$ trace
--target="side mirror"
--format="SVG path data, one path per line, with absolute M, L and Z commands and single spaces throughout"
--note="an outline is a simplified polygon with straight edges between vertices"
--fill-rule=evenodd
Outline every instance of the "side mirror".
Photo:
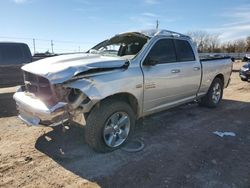
M 159 62 L 156 58 L 152 57 L 148 57 L 148 59 L 147 57 L 144 63 L 144 65 L 149 66 L 154 66 L 158 64 Z

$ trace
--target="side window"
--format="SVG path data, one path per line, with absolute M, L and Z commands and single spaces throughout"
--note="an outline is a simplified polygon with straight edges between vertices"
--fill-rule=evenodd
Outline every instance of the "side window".
M 194 61 L 195 59 L 195 57 L 192 49 L 188 41 L 182 40 L 177 40 L 176 38 L 175 42 L 176 52 L 178 61 Z
M 22 47 L 23 59 L 23 63 L 28 63 L 32 61 L 32 57 L 29 47 L 25 44 L 24 44 L 19 47 Z
M 1 57 L 1 58 L 2 63 L 0 64 L 21 64 L 23 59 L 23 55 L 21 47 L 19 45 L 11 44 L 3 44 L 5 45 L 0 45 Z
M 160 64 L 167 63 L 176 62 L 177 59 L 176 56 L 174 45 L 174 43 L 172 39 L 162 39 L 158 41 L 157 41 L 154 46 L 153 46 L 146 59 L 151 59 L 158 60 L 156 61 Z

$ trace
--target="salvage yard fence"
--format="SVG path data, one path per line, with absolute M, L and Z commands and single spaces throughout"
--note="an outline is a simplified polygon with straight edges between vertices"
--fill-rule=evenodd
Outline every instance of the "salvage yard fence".
M 250 54 L 250 52 L 244 52 L 244 53 L 242 52 L 240 53 L 199 53 L 200 56 L 217 56 L 215 55 L 224 56 L 229 56 L 236 59 L 243 59 L 246 54 Z

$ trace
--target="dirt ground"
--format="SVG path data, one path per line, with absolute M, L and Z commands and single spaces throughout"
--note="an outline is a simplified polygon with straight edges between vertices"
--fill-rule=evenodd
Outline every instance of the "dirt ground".
M 106 154 L 99 154 L 94 152 L 85 144 L 83 136 L 83 129 L 73 125 L 67 130 L 63 131 L 62 127 L 52 128 L 27 127 L 17 119 L 14 101 L 12 99 L 13 89 L 0 90 L 0 187 L 119 187 L 188 187 L 192 188 L 199 187 L 210 187 L 227 188 L 250 187 L 250 83 L 239 80 L 238 69 L 243 64 L 239 62 L 234 65 L 231 84 L 224 92 L 224 97 L 221 105 L 216 109 L 203 108 L 194 103 L 186 105 L 148 117 L 137 123 L 136 131 L 134 137 L 142 140 L 146 146 L 143 151 L 136 153 L 130 153 L 120 150 Z M 228 136 L 222 138 L 212 133 L 216 131 L 231 131 L 235 133 L 236 137 Z

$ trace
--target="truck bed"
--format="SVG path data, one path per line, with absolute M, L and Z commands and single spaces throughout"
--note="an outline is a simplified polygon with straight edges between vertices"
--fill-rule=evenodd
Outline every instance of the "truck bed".
M 201 57 L 200 59 L 203 71 L 202 74 L 200 90 L 198 95 L 201 95 L 207 92 L 215 76 L 220 74 L 223 76 L 224 82 L 224 86 L 225 88 L 228 84 L 231 75 L 233 62 L 232 63 L 231 57 Z
M 200 60 L 204 62 L 205 61 L 217 60 L 226 59 L 231 59 L 231 57 L 229 56 L 223 56 L 217 55 L 219 56 L 215 55 L 212 56 L 208 55 L 200 55 L 199 53 L 199 56 Z

